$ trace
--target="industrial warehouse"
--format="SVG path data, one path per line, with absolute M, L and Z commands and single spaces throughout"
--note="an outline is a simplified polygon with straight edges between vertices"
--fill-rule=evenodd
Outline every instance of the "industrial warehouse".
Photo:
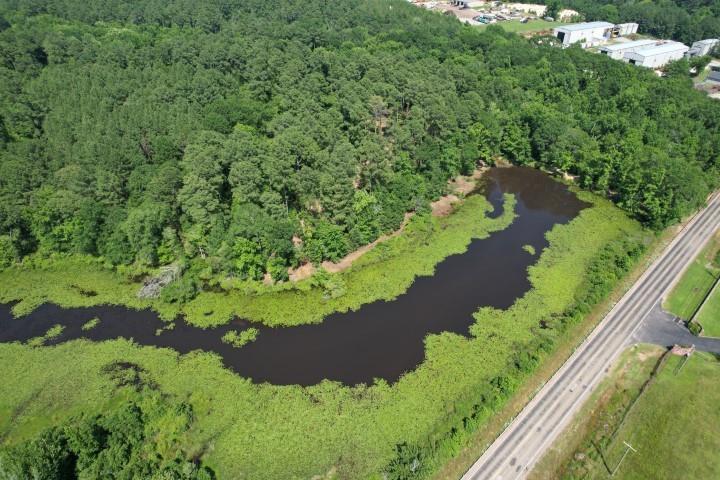
M 708 55 L 720 42 L 718 39 L 708 39 L 695 42 L 691 47 L 679 42 L 667 40 L 644 39 L 634 40 L 627 38 L 636 34 L 638 27 L 637 23 L 614 24 L 600 21 L 564 25 L 556 28 L 552 32 L 563 48 L 578 44 L 582 48 L 598 48 L 599 52 L 616 60 L 624 61 L 628 63 L 653 69 L 659 69 L 671 62 L 687 57 Z
M 564 48 L 573 44 L 579 44 L 583 48 L 587 48 L 604 44 L 614 38 L 623 37 L 632 34 L 637 33 L 638 23 L 613 24 L 608 22 L 597 21 L 595 22 L 579 23 L 558 27 L 553 30 L 554 34 L 560 41 Z

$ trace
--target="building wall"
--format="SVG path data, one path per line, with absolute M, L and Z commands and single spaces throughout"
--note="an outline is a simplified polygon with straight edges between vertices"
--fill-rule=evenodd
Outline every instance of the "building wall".
M 600 49 L 601 53 L 606 55 L 611 58 L 617 60 L 623 60 L 626 54 L 633 52 L 656 45 L 656 44 L 660 42 L 649 40 L 642 44 L 638 45 L 633 42 L 629 42 L 626 44 L 615 44 L 615 46 L 621 46 L 622 48 L 611 49 L 607 50 L 603 47 Z
M 588 42 L 596 38 L 602 38 L 606 36 L 607 28 L 603 27 L 599 28 L 593 28 L 581 30 L 566 30 L 561 27 L 554 30 L 556 32 L 555 36 L 558 37 L 558 32 L 562 32 L 565 34 L 563 38 L 562 45 L 567 46 L 582 41 L 582 46 L 585 47 Z
M 688 54 L 691 56 L 701 56 L 708 55 L 713 49 L 720 41 L 715 39 L 707 39 L 709 40 L 698 41 L 694 42 Z
M 627 52 L 628 54 L 628 50 L 612 50 L 610 51 L 601 51 L 603 55 L 604 54 L 613 59 L 618 60 L 622 60 L 624 57 Z
M 707 78 L 713 81 L 720 82 L 720 66 L 714 66 L 716 67 L 711 67 L 711 69 Z
M 625 36 L 637 33 L 639 25 L 636 23 L 622 23 L 624 24 L 619 24 L 615 27 L 618 29 L 619 36 Z
M 653 55 L 647 55 L 642 54 L 642 51 L 636 52 L 630 52 L 625 55 L 625 59 L 630 63 L 633 63 L 637 65 L 655 69 L 663 66 L 672 61 L 682 59 L 686 50 L 678 49 L 679 50 Z

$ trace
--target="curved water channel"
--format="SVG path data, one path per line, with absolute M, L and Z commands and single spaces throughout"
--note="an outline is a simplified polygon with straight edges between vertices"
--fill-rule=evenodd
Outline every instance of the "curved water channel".
M 466 252 L 448 257 L 438 264 L 434 276 L 417 278 L 406 293 L 391 301 L 379 301 L 362 306 L 358 311 L 328 315 L 321 324 L 281 328 L 259 327 L 260 333 L 256 341 L 239 348 L 223 343 L 220 338 L 229 330 L 246 328 L 249 323 L 239 319 L 221 327 L 205 330 L 177 320 L 174 328 L 156 335 L 156 330 L 166 325 L 150 310 L 138 311 L 116 306 L 65 309 L 52 304 L 44 304 L 26 317 L 12 318 L 9 305 L 0 305 L 0 342 L 24 341 L 44 335 L 52 326 L 59 324 L 65 327 L 62 334 L 45 343 L 53 344 L 83 337 L 97 341 L 130 337 L 136 344 L 171 348 L 183 354 L 199 349 L 217 353 L 229 369 L 258 383 L 314 385 L 325 379 L 336 380 L 347 384 L 372 383 L 376 377 L 393 383 L 404 373 L 417 367 L 424 360 L 424 339 L 427 335 L 446 331 L 467 335 L 473 320 L 472 314 L 484 305 L 505 310 L 530 289 L 526 271 L 547 245 L 545 235 L 554 225 L 568 222 L 587 206 L 564 186 L 537 170 L 526 168 L 499 168 L 490 170 L 485 176 L 484 192 L 495 209 L 490 215 L 499 215 L 502 211 L 503 193 L 513 193 L 517 200 L 515 221 L 507 228 L 484 239 L 472 241 Z M 100 318 L 100 324 L 84 332 L 81 326 L 94 318 Z M 533 245 L 537 255 L 532 255 L 523 249 L 524 245 Z

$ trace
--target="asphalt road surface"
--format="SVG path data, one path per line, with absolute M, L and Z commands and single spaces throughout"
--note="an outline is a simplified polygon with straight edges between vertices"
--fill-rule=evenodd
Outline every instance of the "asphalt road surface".
M 565 427 L 609 369 L 615 359 L 633 340 L 634 333 L 662 299 L 717 229 L 720 224 L 720 196 L 714 195 L 708 203 L 707 207 L 698 213 L 676 237 L 660 256 L 645 272 L 566 362 L 540 390 L 515 419 L 463 476 L 463 480 L 477 480 L 482 479 L 505 480 L 524 478 Z
M 720 338 L 699 337 L 690 332 L 686 327 L 684 321 L 663 310 L 660 305 L 656 305 L 633 336 L 633 343 L 647 343 L 670 347 L 676 344 L 685 345 L 695 345 L 697 350 L 716 354 L 720 354 Z

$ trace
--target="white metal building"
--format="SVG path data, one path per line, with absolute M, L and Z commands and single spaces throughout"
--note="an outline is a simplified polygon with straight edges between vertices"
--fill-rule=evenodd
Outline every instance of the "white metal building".
M 624 23 L 615 25 L 613 32 L 613 36 L 620 36 L 620 37 L 629 35 L 637 33 L 639 24 L 635 23 Z
M 563 46 L 569 46 L 576 43 L 580 43 L 581 47 L 585 48 L 603 43 L 612 36 L 612 32 L 615 25 L 607 22 L 596 21 L 592 22 L 573 24 L 557 27 L 553 30 L 554 36 L 558 38 Z
M 669 41 L 655 46 L 641 48 L 633 52 L 625 53 L 624 57 L 627 62 L 637 65 L 655 69 L 662 67 L 672 61 L 682 59 L 689 48 L 682 43 Z
M 651 40 L 647 39 L 645 40 L 640 40 L 627 42 L 608 45 L 603 46 L 599 49 L 600 53 L 604 54 L 616 60 L 622 60 L 627 52 L 634 52 L 642 48 L 645 48 L 659 44 L 658 40 Z
M 691 57 L 696 56 L 702 56 L 710 54 L 713 49 L 720 43 L 720 39 L 707 39 L 694 42 L 691 47 L 687 53 L 687 56 Z

